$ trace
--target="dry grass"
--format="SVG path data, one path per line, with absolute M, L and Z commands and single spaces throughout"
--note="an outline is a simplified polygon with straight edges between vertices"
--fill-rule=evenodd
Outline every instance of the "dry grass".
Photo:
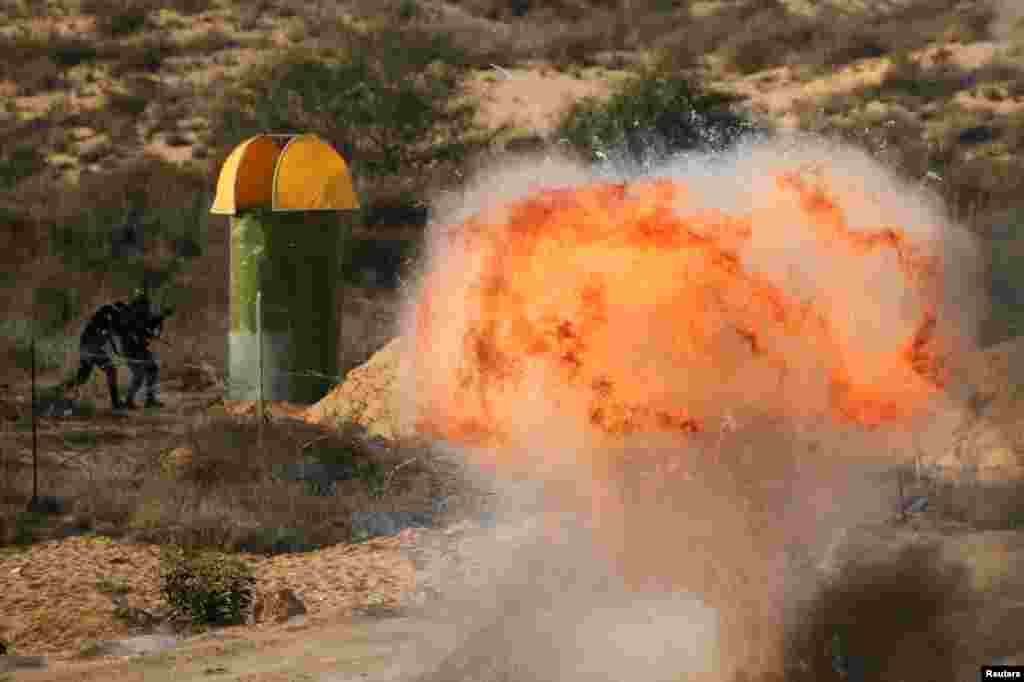
M 150 26 L 152 15 L 161 10 L 171 10 L 183 15 L 193 15 L 202 13 L 213 8 L 214 4 L 211 0 L 174 0 L 170 3 L 159 0 L 82 0 L 81 12 L 97 17 L 97 29 L 103 34 L 112 38 L 120 38 L 133 35 Z
M 289 419 L 272 420 L 261 432 L 255 418 L 206 416 L 191 419 L 184 438 L 161 428 L 159 420 L 149 426 L 153 433 L 140 443 L 111 425 L 78 429 L 41 425 L 40 446 L 45 458 L 40 473 L 48 494 L 56 495 L 67 507 L 57 524 L 17 513 L 28 501 L 31 491 L 30 463 L 8 452 L 2 457 L 0 501 L 4 508 L 4 543 L 62 536 L 69 528 L 92 529 L 100 534 L 159 544 L 176 543 L 191 546 L 260 553 L 292 552 L 351 542 L 349 518 L 352 511 L 396 510 L 430 512 L 432 496 L 439 490 L 440 479 L 429 452 L 417 446 L 401 444 L 370 450 L 352 428 L 329 429 Z M 335 490 L 329 491 L 302 480 L 292 480 L 287 468 L 304 458 L 350 469 L 352 479 L 337 481 Z M 8 434 L 8 443 L 23 445 L 28 433 Z
M 965 6 L 955 0 L 929 0 L 911 3 L 890 10 L 878 9 L 867 12 L 846 12 L 833 5 L 817 6 L 812 14 L 797 14 L 781 0 L 769 2 L 743 2 L 724 4 L 709 16 L 674 29 L 678 39 L 664 45 L 668 50 L 684 50 L 691 56 L 718 51 L 734 69 L 745 74 L 783 65 L 795 66 L 811 73 L 825 71 L 860 60 L 920 48 L 934 41 L 955 41 L 970 42 L 985 38 L 993 13 L 983 5 Z

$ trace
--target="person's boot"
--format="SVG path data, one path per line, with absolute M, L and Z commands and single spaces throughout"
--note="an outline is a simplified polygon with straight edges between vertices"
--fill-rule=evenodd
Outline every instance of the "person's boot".
M 156 399 L 154 396 L 149 396 L 146 400 L 144 406 L 147 408 L 159 408 L 164 407 L 164 404 Z

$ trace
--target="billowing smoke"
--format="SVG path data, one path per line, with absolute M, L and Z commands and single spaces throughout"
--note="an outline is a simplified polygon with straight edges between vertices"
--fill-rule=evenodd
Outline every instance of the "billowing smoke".
M 495 536 L 478 546 L 484 578 L 479 586 L 453 585 L 447 603 L 463 644 L 429 680 L 667 680 L 691 670 L 725 681 L 739 674 L 781 674 L 807 657 L 793 653 L 809 636 L 797 626 L 821 612 L 821 563 L 839 529 L 887 516 L 894 491 L 879 484 L 877 474 L 905 460 L 912 435 L 948 402 L 952 369 L 975 340 L 978 260 L 970 235 L 947 218 L 936 198 L 896 177 L 861 152 L 803 137 L 747 144 L 726 155 L 680 159 L 640 178 L 612 182 L 566 161 L 532 159 L 481 174 L 465 193 L 439 204 L 421 276 L 406 312 L 401 378 L 405 417 L 412 428 L 453 445 L 504 493 L 502 520 L 524 529 L 519 541 Z

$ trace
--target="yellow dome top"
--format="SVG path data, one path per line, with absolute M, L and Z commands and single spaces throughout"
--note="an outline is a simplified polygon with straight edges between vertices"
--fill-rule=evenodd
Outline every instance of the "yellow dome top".
M 250 138 L 236 147 L 227 158 L 219 175 L 216 194 L 211 213 L 232 215 L 241 210 L 266 206 L 275 211 L 338 211 L 359 209 L 347 163 L 331 146 L 312 133 L 299 135 L 261 135 Z

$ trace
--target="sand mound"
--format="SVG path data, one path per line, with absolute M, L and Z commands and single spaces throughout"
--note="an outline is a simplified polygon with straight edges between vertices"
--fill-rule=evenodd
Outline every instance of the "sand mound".
M 362 425 L 372 434 L 393 440 L 399 437 L 396 400 L 396 373 L 398 361 L 398 337 L 384 346 L 365 363 L 349 372 L 344 381 L 320 401 L 305 412 L 305 420 L 310 423 L 332 426 L 340 420 L 352 420 Z

